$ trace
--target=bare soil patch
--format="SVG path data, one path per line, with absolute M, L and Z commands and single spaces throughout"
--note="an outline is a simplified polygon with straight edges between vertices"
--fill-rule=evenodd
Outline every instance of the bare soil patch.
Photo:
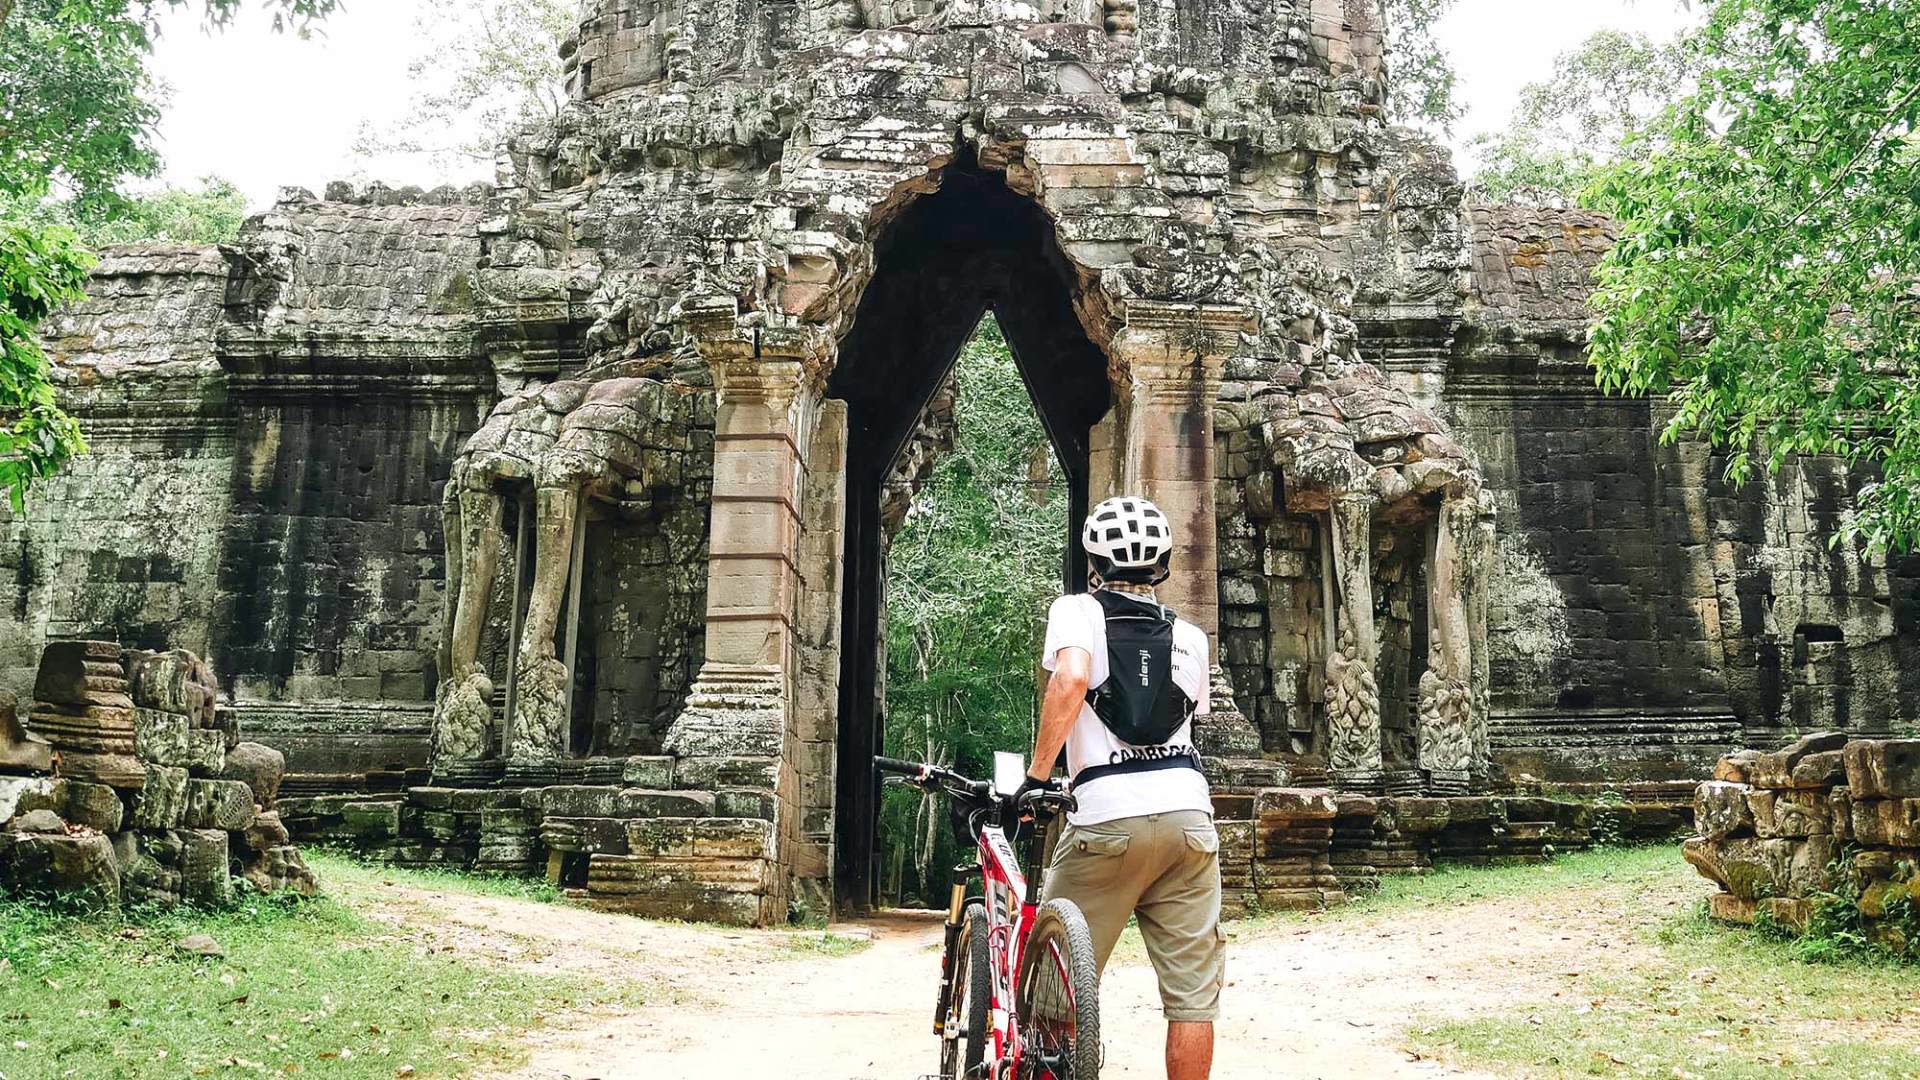
M 645 1005 L 613 1014 L 567 1017 L 529 1036 L 531 1061 L 506 1075 L 523 1080 L 669 1080 L 727 1076 L 777 1076 L 791 1080 L 907 1080 L 927 1074 L 935 1061 L 930 1019 L 938 969 L 938 915 L 902 912 L 831 928 L 834 936 L 871 938 L 870 948 L 820 950 L 818 932 L 759 932 L 653 922 L 558 905 L 390 885 L 382 916 L 416 927 L 440 948 L 540 970 L 564 970 L 618 981 L 637 980 L 650 991 Z M 1637 885 L 1631 904 L 1616 890 L 1577 880 L 1539 891 L 1476 895 L 1230 924 L 1229 978 L 1215 1073 L 1220 1078 L 1483 1076 L 1410 1049 L 1409 1026 L 1500 1011 L 1581 1006 L 1584 982 L 1629 970 L 1656 948 L 1645 930 L 1694 901 L 1701 887 L 1680 875 Z M 1131 934 L 1117 953 L 1103 988 L 1108 1078 L 1161 1076 L 1162 1023 L 1151 969 Z

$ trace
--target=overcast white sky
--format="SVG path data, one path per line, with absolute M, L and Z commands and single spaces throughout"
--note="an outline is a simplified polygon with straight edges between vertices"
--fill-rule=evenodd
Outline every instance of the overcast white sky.
M 281 184 L 318 189 L 331 179 L 381 179 L 396 184 L 489 179 L 491 167 L 476 163 L 463 175 L 446 175 L 424 159 L 357 159 L 351 148 L 362 123 L 391 121 L 403 112 L 410 93 L 406 70 L 415 50 L 412 38 L 415 14 L 437 0 L 347 0 L 347 9 L 326 22 L 323 35 L 309 40 L 273 35 L 252 9 L 225 35 L 208 37 L 189 14 L 170 15 L 155 55 L 156 71 L 173 89 L 160 130 L 168 183 L 187 184 L 212 173 L 237 183 L 257 207 L 270 203 Z M 1453 55 L 1468 113 L 1454 133 L 1454 141 L 1503 125 L 1520 86 L 1548 75 L 1553 57 L 1601 28 L 1639 29 L 1657 37 L 1669 36 L 1688 19 L 1675 0 L 1459 0 L 1439 31 Z

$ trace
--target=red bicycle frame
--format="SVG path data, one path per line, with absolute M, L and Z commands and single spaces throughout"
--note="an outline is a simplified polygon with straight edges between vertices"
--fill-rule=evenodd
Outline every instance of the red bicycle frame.
M 876 759 L 883 768 L 907 776 L 907 781 L 928 790 L 941 790 L 965 807 L 968 825 L 976 840 L 977 866 L 956 866 L 946 924 L 945 964 L 935 1019 L 935 1033 L 949 1039 L 962 1034 L 948 1027 L 966 1022 L 952 1007 L 952 996 L 966 989 L 955 985 L 953 965 L 968 904 L 967 885 L 976 868 L 982 879 L 981 901 L 987 921 L 989 982 L 988 1045 L 984 1062 L 986 1079 L 1056 1080 L 1054 1072 L 1043 1064 L 1029 1076 L 1029 1044 L 1020 1027 L 1016 995 L 1039 902 L 1039 875 L 1028 878 L 1002 823 L 1017 820 L 1022 809 L 990 786 L 932 766 Z M 1037 865 L 1045 847 L 1041 828 L 1030 828 L 1028 863 Z M 1067 961 L 1055 951 L 1051 958 L 1072 1001 Z M 1042 796 L 1060 808 L 1071 806 L 1071 796 L 1055 791 Z

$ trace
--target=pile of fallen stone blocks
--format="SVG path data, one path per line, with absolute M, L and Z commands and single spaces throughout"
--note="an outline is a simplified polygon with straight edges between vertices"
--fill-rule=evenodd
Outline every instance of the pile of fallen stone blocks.
M 0 701 L 0 892 L 96 909 L 141 904 L 221 906 L 233 901 L 236 877 L 262 892 L 289 890 L 310 896 L 317 885 L 273 808 L 285 762 L 278 750 L 243 741 L 230 712 L 219 707 L 213 672 L 192 652 L 128 650 L 111 641 L 64 641 L 48 644 L 37 673 L 33 707 L 22 726 L 12 699 Z
M 1697 835 L 1682 844 L 1685 858 L 1721 889 L 1709 898 L 1710 915 L 1724 921 L 1749 925 L 1763 915 L 1789 928 L 1804 929 L 1819 903 L 1847 897 L 1869 921 L 1883 917 L 1890 903 L 1920 892 L 1913 868 L 1920 859 L 1920 739 L 1852 739 L 1835 731 L 1808 734 L 1778 751 L 1741 750 L 1719 760 L 1712 779 L 1696 789 Z

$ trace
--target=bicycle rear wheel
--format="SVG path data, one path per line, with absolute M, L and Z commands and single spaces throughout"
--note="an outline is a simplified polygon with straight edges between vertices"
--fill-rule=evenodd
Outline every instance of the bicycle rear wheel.
M 1039 907 L 1026 949 L 1017 997 L 1024 1052 L 1023 1080 L 1097 1080 L 1102 1062 L 1099 1027 L 1098 974 L 1090 933 L 1079 907 L 1067 899 L 1055 898 Z
M 968 905 L 957 945 L 951 997 L 943 1035 L 940 1076 L 946 1080 L 966 1080 L 977 1077 L 988 1046 L 988 1019 L 991 989 L 991 970 L 987 916 L 981 904 L 973 903 Z

